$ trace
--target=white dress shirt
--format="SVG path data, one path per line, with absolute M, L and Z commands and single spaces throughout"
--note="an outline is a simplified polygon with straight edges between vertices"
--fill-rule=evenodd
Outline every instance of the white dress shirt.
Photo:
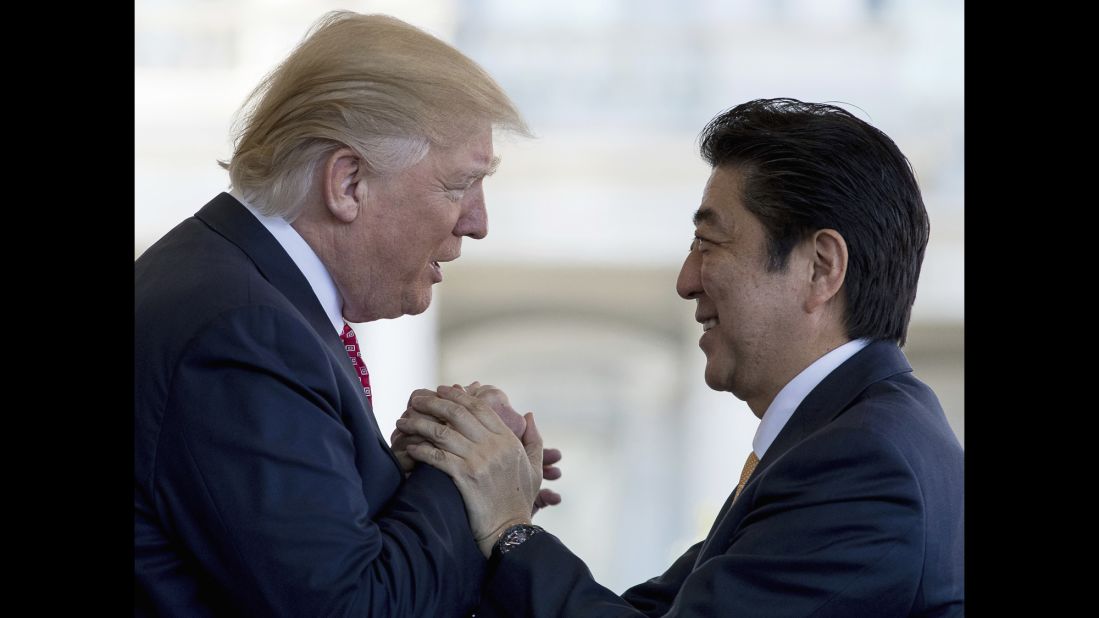
M 342 333 L 345 321 L 342 316 L 342 301 L 336 285 L 321 260 L 300 234 L 284 218 L 265 216 L 244 199 L 237 190 L 233 189 L 229 193 L 244 205 L 275 238 L 303 274 L 330 320 L 338 335 Z
M 758 458 L 762 460 L 766 452 L 805 397 L 836 368 L 871 342 L 867 339 L 858 339 L 850 341 L 831 351 L 818 359 L 796 376 L 781 389 L 763 415 L 753 439 L 753 450 Z

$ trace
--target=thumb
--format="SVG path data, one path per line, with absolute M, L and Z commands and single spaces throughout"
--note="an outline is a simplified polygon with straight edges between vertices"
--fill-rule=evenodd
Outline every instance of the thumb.
M 531 464 L 536 469 L 540 471 L 543 464 L 543 441 L 535 423 L 533 412 L 528 412 L 523 416 L 527 424 L 521 439 Z

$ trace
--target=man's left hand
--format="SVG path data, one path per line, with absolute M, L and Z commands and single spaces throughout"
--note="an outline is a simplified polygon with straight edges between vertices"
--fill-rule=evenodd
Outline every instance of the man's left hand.
M 477 380 L 466 387 L 467 392 L 487 404 L 516 436 L 521 439 L 526 429 L 526 419 L 516 412 L 510 404 L 508 397 L 504 391 L 492 385 L 482 385 Z M 393 430 L 390 440 L 393 450 L 406 476 L 417 463 L 407 455 L 407 446 L 424 442 L 423 438 L 401 432 L 398 428 Z M 563 458 L 560 449 L 550 448 L 543 451 L 543 480 L 556 480 L 562 476 L 562 471 L 555 465 Z M 543 508 L 559 504 L 562 500 L 561 496 L 552 490 L 541 488 L 532 506 L 532 515 Z M 412 397 L 426 395 L 435 396 L 437 392 L 426 389 L 418 389 L 411 394 L 408 404 L 401 418 L 409 418 Z

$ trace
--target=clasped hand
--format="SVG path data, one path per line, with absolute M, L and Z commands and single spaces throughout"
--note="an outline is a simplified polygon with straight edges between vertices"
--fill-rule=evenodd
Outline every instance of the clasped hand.
M 530 522 L 532 508 L 543 478 L 543 444 L 532 413 L 518 417 L 523 423 L 506 423 L 489 403 L 459 386 L 440 386 L 437 393 L 415 391 L 409 401 L 409 408 L 397 423 L 398 432 L 420 440 L 403 440 L 394 433 L 394 447 L 403 447 L 404 455 L 414 461 L 425 463 L 440 469 L 453 479 L 463 498 L 476 542 L 486 558 L 499 534 L 513 524 Z M 479 387 L 475 382 L 471 389 Z
M 465 387 L 467 392 L 486 403 L 520 440 L 523 436 L 527 423 L 525 418 L 513 409 L 506 394 L 500 389 L 491 385 L 482 385 L 476 381 Z M 403 432 L 398 428 L 393 431 L 390 437 L 392 449 L 402 469 L 406 474 L 410 473 L 416 463 L 407 453 L 407 445 L 425 442 L 424 438 L 417 435 Z M 563 458 L 560 449 L 548 448 L 543 450 L 543 480 L 555 480 L 561 477 L 562 471 L 555 465 Z M 531 512 L 532 516 L 543 508 L 561 503 L 561 496 L 550 489 L 542 488 L 535 499 Z M 410 396 L 407 407 L 401 418 L 408 418 L 413 412 L 411 404 L 413 398 L 420 396 L 436 396 L 437 392 L 427 389 L 417 389 Z

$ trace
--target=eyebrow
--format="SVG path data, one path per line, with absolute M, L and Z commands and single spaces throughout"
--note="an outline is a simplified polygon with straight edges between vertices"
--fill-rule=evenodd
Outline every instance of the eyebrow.
M 693 223 L 697 226 L 703 223 L 707 223 L 716 224 L 718 221 L 718 216 L 716 211 L 709 207 L 704 206 L 695 211 L 693 218 Z
M 491 176 L 496 172 L 501 160 L 500 156 L 494 156 L 489 162 L 487 167 L 477 169 L 467 173 L 462 176 L 462 180 L 472 180 L 480 177 Z

